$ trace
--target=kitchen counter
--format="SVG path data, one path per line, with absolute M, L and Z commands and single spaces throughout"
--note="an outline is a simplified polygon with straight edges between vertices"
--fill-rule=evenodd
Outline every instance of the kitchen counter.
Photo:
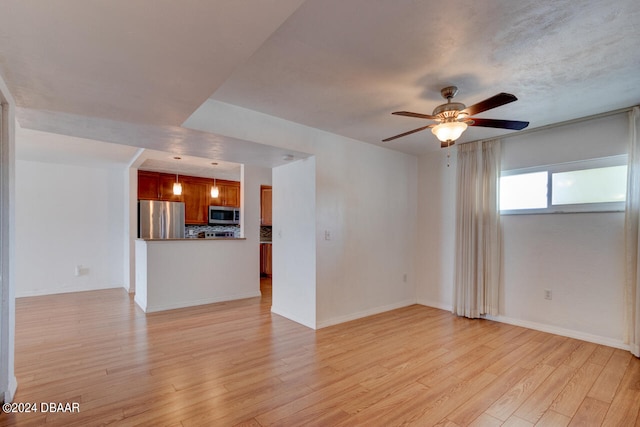
M 247 238 L 224 237 L 213 237 L 209 238 L 182 238 L 160 239 L 152 239 L 150 238 L 136 239 L 149 242 L 178 241 L 200 241 L 223 240 L 234 240 L 243 241 Z
M 260 296 L 259 265 L 259 253 L 255 247 L 255 241 L 244 238 L 228 238 L 146 239 L 136 239 L 135 244 L 135 303 L 146 312 L 153 312 L 219 302 Z M 235 241 L 235 243 L 218 243 L 222 241 Z

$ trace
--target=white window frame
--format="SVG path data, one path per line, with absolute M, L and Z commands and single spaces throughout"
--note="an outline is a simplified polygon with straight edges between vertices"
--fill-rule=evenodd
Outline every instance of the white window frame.
M 621 155 L 585 160 L 568 162 L 556 164 L 502 171 L 499 177 L 547 171 L 547 207 L 536 209 L 524 209 L 500 210 L 500 215 L 522 215 L 560 213 L 603 212 L 624 212 L 625 208 L 625 201 L 615 202 L 587 203 L 581 204 L 552 205 L 552 179 L 553 173 L 574 171 L 615 166 L 628 165 L 628 155 Z

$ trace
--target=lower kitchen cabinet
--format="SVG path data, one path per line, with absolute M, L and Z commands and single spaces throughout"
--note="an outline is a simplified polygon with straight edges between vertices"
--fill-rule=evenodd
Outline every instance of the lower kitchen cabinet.
M 272 187 L 263 185 L 261 188 L 261 225 L 266 226 L 272 226 Z
M 271 277 L 272 273 L 272 244 L 268 243 L 260 243 L 260 275 L 263 276 Z

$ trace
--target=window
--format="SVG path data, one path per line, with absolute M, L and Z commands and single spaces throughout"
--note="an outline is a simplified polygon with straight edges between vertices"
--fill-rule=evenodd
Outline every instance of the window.
M 627 165 L 627 155 L 611 157 L 502 172 L 500 179 L 500 214 L 587 212 L 623 211 L 626 197 Z

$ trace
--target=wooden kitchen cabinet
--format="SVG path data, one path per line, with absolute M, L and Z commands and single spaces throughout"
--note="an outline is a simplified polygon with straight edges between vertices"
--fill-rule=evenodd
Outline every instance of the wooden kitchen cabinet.
M 158 200 L 159 194 L 159 178 L 160 174 L 158 172 L 138 171 L 138 200 Z
M 216 198 L 210 197 L 209 200 L 209 205 L 214 206 L 223 206 L 224 198 L 224 192 L 221 184 L 217 181 L 211 180 L 211 186 L 209 189 L 209 193 L 210 195 L 211 188 L 214 184 L 218 187 L 219 191 L 218 197 Z
M 176 180 L 176 176 L 171 174 L 165 174 L 161 173 L 159 177 L 159 200 L 168 201 L 179 202 L 183 202 L 183 195 L 175 195 L 173 192 L 173 187 Z M 178 182 L 182 182 L 179 176 L 178 178 Z
M 260 272 L 261 276 L 265 276 L 270 277 L 272 276 L 272 244 L 266 243 L 260 243 Z
M 240 207 L 240 182 L 224 180 L 215 180 L 220 190 L 219 198 L 211 198 L 211 189 L 214 183 L 213 179 L 183 175 L 178 175 L 178 180 L 182 185 L 182 195 L 173 195 L 173 185 L 176 181 L 176 175 L 158 172 L 138 170 L 138 200 L 159 200 L 185 203 L 185 224 L 198 225 L 208 225 L 208 207 L 212 205 L 219 206 Z
M 261 186 L 261 225 L 266 226 L 272 226 L 272 186 Z
M 240 187 L 239 183 L 233 183 L 229 183 L 224 185 L 224 190 L 223 192 L 224 196 L 224 201 L 223 199 L 224 206 L 235 207 L 240 207 Z
M 183 200 L 185 204 L 185 224 L 208 224 L 208 210 L 210 195 L 210 185 L 208 179 L 193 177 L 185 177 L 181 179 L 183 190 Z
M 240 182 L 221 180 L 216 180 L 215 183 L 219 189 L 219 196 L 216 198 L 210 198 L 210 205 L 217 206 L 240 207 Z M 213 186 L 214 181 L 210 180 L 210 186 Z

